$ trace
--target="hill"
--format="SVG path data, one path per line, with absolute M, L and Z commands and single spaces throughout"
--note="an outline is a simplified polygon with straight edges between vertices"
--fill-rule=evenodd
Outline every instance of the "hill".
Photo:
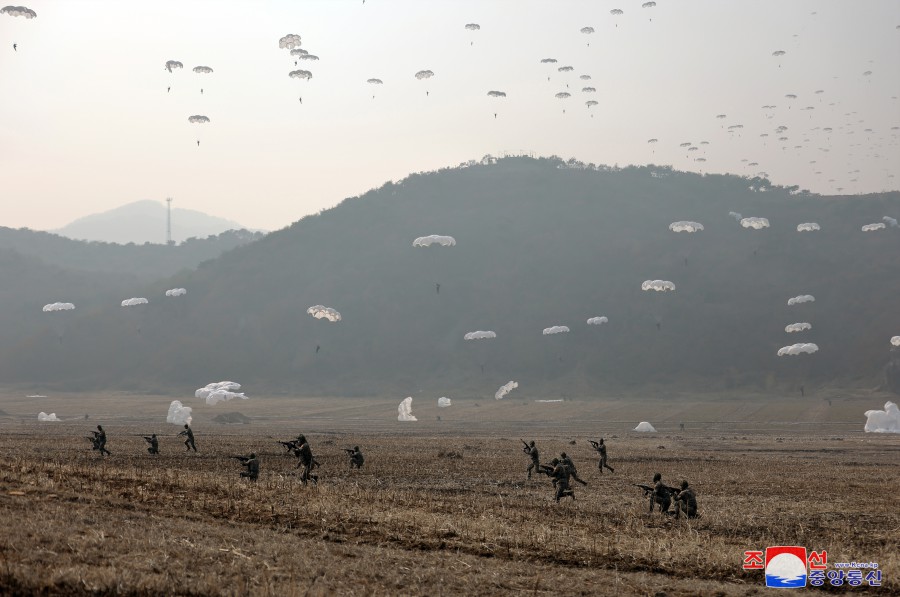
M 72 239 L 115 243 L 123 244 L 164 243 L 166 239 L 166 229 L 167 207 L 161 202 L 150 200 L 139 200 L 105 212 L 90 215 L 80 218 L 53 232 Z M 203 238 L 230 230 L 240 230 L 246 228 L 236 222 L 213 216 L 198 211 L 174 207 L 172 211 L 172 238 L 176 243 L 190 238 Z
M 750 386 L 765 389 L 832 384 L 879 384 L 888 355 L 888 340 L 900 327 L 896 303 L 900 267 L 897 229 L 861 233 L 860 226 L 900 212 L 900 193 L 855 197 L 823 197 L 772 186 L 765 180 L 674 172 L 664 168 L 593 169 L 555 159 L 507 158 L 498 163 L 413 175 L 398 184 L 390 183 L 170 279 L 145 288 L 156 297 L 172 284 L 189 288 L 183 300 L 158 300 L 127 313 L 116 307 L 72 318 L 66 337 L 82 349 L 42 351 L 50 336 L 34 337 L 30 349 L 5 354 L 0 366 L 6 379 L 92 386 L 192 389 L 218 378 L 239 380 L 249 392 L 280 391 L 322 395 L 490 396 L 510 378 L 522 384 L 519 393 L 576 396 L 645 387 L 649 392 Z M 429 234 L 453 234 L 458 246 L 413 249 L 412 239 Z M 818 354 L 777 358 L 777 348 L 800 341 L 818 343 Z M 746 230 L 728 215 L 731 210 L 770 219 L 770 229 Z M 335 307 L 344 317 L 338 324 L 314 319 L 304 312 L 315 303 Z M 670 233 L 667 225 L 674 220 L 699 220 L 706 230 L 692 235 Z M 643 292 L 642 280 L 671 279 L 678 287 L 674 293 Z M 481 329 L 496 331 L 496 340 L 463 341 L 464 333 Z M 798 320 L 812 323 L 812 331 L 788 335 L 783 327 Z M 788 297 L 812 293 L 816 302 L 788 307 Z M 553 325 L 569 325 L 569 333 L 543 337 L 540 330 Z M 797 233 L 797 223 L 818 221 L 821 232 Z M 586 318 L 607 315 L 608 324 L 587 327 Z

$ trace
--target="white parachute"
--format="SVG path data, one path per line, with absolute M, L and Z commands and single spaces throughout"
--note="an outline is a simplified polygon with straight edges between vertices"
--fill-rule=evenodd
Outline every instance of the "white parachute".
M 207 116 L 203 115 L 193 115 L 188 118 L 189 123 L 198 124 L 205 124 L 210 122 L 210 120 Z
M 587 86 L 588 87 L 583 87 L 581 91 L 584 93 L 592 93 L 596 92 L 596 88 L 595 87 Z
M 890 341 L 892 346 L 899 347 L 900 347 L 900 336 L 893 336 Z
M 456 242 L 455 238 L 451 236 L 435 235 L 428 235 L 430 236 L 419 237 L 414 240 L 412 246 L 415 247 L 428 247 L 434 244 L 442 246 L 455 246 Z
M 814 302 L 816 298 L 812 295 L 807 294 L 805 295 L 799 295 L 795 297 L 790 298 L 787 303 L 790 306 L 801 304 L 809 302 Z
M 317 61 L 321 59 L 316 55 L 306 52 L 302 54 L 297 55 L 300 60 L 306 60 Z
M 134 297 L 122 301 L 120 305 L 123 307 L 135 306 L 147 304 L 150 302 L 146 298 L 138 297 Z
M 44 305 L 42 309 L 43 312 L 52 312 L 72 310 L 75 309 L 75 305 L 72 303 L 56 302 L 50 304 Z
M 310 53 L 306 50 L 301 48 L 295 48 L 290 50 L 290 55 L 296 57 L 306 55 Z
M 192 69 L 194 73 L 203 74 L 210 74 L 214 72 L 212 68 L 207 66 L 197 66 Z
M 492 90 L 487 92 L 487 95 L 491 97 L 503 98 L 507 97 L 507 93 L 500 91 Z
M 616 16 L 624 14 L 624 11 L 620 9 L 616 8 L 609 11 L 611 15 Z
M 669 224 L 669 229 L 674 232 L 685 232 L 692 233 L 704 230 L 703 225 L 697 222 L 689 221 L 676 221 Z
M 481 29 L 480 25 L 476 23 L 469 23 L 464 26 L 465 30 L 477 31 Z
M 509 382 L 500 387 L 495 394 L 495 400 L 501 400 L 514 389 L 518 387 L 518 383 L 514 381 L 509 381 Z
M 562 333 L 566 333 L 570 332 L 569 327 L 565 326 L 552 326 L 547 328 L 543 329 L 543 335 L 553 335 Z
M 604 323 L 608 323 L 608 318 L 605 316 L 598 316 L 587 319 L 587 325 L 600 325 Z
M 311 80 L 312 76 L 313 76 L 311 72 L 306 70 L 301 69 L 289 72 L 289 77 L 292 78 L 307 80 Z
M 591 107 L 599 104 L 599 102 L 595 100 L 589 100 L 585 102 L 585 104 L 588 108 L 592 108 Z
M 296 34 L 288 34 L 279 39 L 279 49 L 290 49 L 292 50 L 301 46 L 301 36 Z
M 382 79 L 376 78 L 370 78 L 366 80 L 368 84 L 382 85 L 383 83 Z
M 43 422 L 57 422 L 61 421 L 56 415 L 55 413 L 48 414 L 42 411 L 38 415 L 38 421 Z
M 648 422 L 642 420 L 634 429 L 634 431 L 641 432 L 656 432 L 656 429 Z
M 37 16 L 35 11 L 23 6 L 6 6 L 0 9 L 0 14 L 6 14 L 13 17 L 23 17 L 29 20 L 35 18 Z
M 182 296 L 186 294 L 186 288 L 174 288 L 166 291 L 165 296 L 168 297 L 175 297 Z
M 582 28 L 581 27 L 580 32 L 583 34 L 592 34 L 596 31 L 593 27 L 587 26 Z
M 558 72 L 570 72 L 574 71 L 574 67 L 570 65 L 564 65 L 566 66 L 558 67 Z
M 811 354 L 817 352 L 819 349 L 817 345 L 813 343 L 798 343 L 790 346 L 786 346 L 779 349 L 776 356 L 795 356 L 801 354 Z
M 175 400 L 171 402 L 169 407 L 166 421 L 169 423 L 181 426 L 186 424 L 190 425 L 192 421 L 192 408 L 183 406 L 182 402 Z
M 174 60 L 170 60 L 165 63 L 165 68 L 171 73 L 176 69 L 183 69 L 183 64 L 179 61 Z
M 559 99 L 565 99 L 571 97 L 571 94 L 567 92 L 559 92 L 555 94 L 555 97 Z
M 398 421 L 417 421 L 416 417 L 412 415 L 411 411 L 412 397 L 406 397 L 398 406 Z
M 480 331 L 469 332 L 464 335 L 464 340 L 492 339 L 496 337 L 496 333 L 492 331 Z
M 434 72 L 430 70 L 421 70 L 415 73 L 415 78 L 420 80 L 428 79 L 434 76 Z
M 884 216 L 882 219 L 887 225 L 893 228 L 895 228 L 900 227 L 900 224 L 898 224 L 898 220 L 889 216 Z
M 885 223 L 874 223 L 865 225 L 861 227 L 862 232 L 867 232 L 881 230 L 886 228 Z
M 250 399 L 243 393 L 232 392 L 222 389 L 212 390 L 206 397 L 205 401 L 208 406 L 213 406 L 220 402 L 227 401 L 237 398 L 245 400 Z
M 315 305 L 308 308 L 306 313 L 318 319 L 326 319 L 331 322 L 341 321 L 342 317 L 338 311 L 332 308 L 321 305 Z
M 644 291 L 649 291 L 651 290 L 659 292 L 675 291 L 676 288 L 673 282 L 664 280 L 647 280 L 642 283 L 641 288 Z
M 241 385 L 238 383 L 230 381 L 221 381 L 219 382 L 213 382 L 208 384 L 202 388 L 197 389 L 195 392 L 195 397 L 205 399 L 213 392 L 218 390 L 233 391 L 241 389 Z
M 785 332 L 792 333 L 810 330 L 812 325 L 806 322 L 799 322 L 790 324 L 785 327 Z
M 740 220 L 741 226 L 745 228 L 751 228 L 757 230 L 770 227 L 769 221 L 767 218 L 759 217 L 747 217 Z
M 736 221 L 741 222 L 743 216 L 739 213 L 734 211 L 730 211 L 728 215 L 736 220 Z
M 450 407 L 452 403 L 450 398 L 444 397 L 440 397 L 438 400 L 438 407 L 443 408 Z
M 558 63 L 557 59 L 553 58 L 545 58 L 540 61 L 543 64 L 549 64 Z
M 820 224 L 813 222 L 809 222 L 807 223 L 802 223 L 797 225 L 797 232 L 816 231 L 820 231 Z
M 647 1 L 649 2 L 645 2 L 640 6 L 643 8 L 651 8 L 656 6 L 658 4 L 654 1 Z
M 886 433 L 900 433 L 900 410 L 895 403 L 889 401 L 885 403 L 884 410 L 869 410 L 864 413 L 867 418 L 866 424 L 864 428 L 865 432 Z

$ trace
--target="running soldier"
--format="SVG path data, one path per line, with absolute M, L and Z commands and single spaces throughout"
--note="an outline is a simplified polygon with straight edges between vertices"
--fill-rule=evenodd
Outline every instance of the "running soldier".
M 350 466 L 351 469 L 354 468 L 360 469 L 364 462 L 364 458 L 358 446 L 356 446 L 352 449 L 344 449 L 348 454 Z
M 314 458 L 309 445 L 304 435 L 298 435 L 299 446 L 295 452 L 298 457 L 298 468 L 302 468 L 300 479 L 303 485 L 307 485 L 308 480 L 312 479 L 316 485 L 318 481 L 318 476 L 311 473 L 312 469 L 318 465 Z
M 680 518 L 683 512 L 689 518 L 697 518 L 697 504 L 695 492 L 689 485 L 687 481 L 683 480 L 681 485 L 681 489 L 675 498 L 676 513 L 676 519 Z
M 183 442 L 189 452 L 192 448 L 196 453 L 197 451 L 192 430 L 188 424 L 185 424 L 183 431 L 179 433 L 179 436 L 186 436 L 186 440 Z
M 570 468 L 558 459 L 554 458 L 551 462 L 553 469 L 548 473 L 554 480 L 554 484 L 556 487 L 555 501 L 559 503 L 562 497 L 571 496 L 574 502 L 575 498 L 574 492 L 570 487 L 569 481 L 571 474 Z
M 158 440 L 156 434 L 152 434 L 150 437 L 144 436 L 145 441 L 149 443 L 147 450 L 150 455 L 159 455 L 159 445 Z
M 112 455 L 106 448 L 107 438 L 106 434 L 101 425 L 97 425 L 97 431 L 93 431 L 93 449 L 100 451 L 101 456 L 106 455 Z
M 571 458 L 567 456 L 568 455 L 564 452 L 560 454 L 560 461 L 563 465 L 567 467 L 572 478 L 573 478 L 578 482 L 585 486 L 588 484 L 578 477 L 576 468 Z
M 541 473 L 541 467 L 539 457 L 539 452 L 535 445 L 534 439 L 529 443 L 525 443 L 524 440 L 520 440 L 524 443 L 523 452 L 530 457 L 531 461 L 526 470 L 527 472 L 527 478 L 530 479 L 533 471 L 537 473 Z
M 650 495 L 650 513 L 652 513 L 654 508 L 654 504 L 658 504 L 661 513 L 668 514 L 672 496 L 672 489 L 661 482 L 661 473 L 656 473 L 653 478 L 654 488 Z
M 598 464 L 598 468 L 602 474 L 604 468 L 608 468 L 612 473 L 614 470 L 607 462 L 607 448 L 602 437 L 598 442 L 589 439 L 589 441 L 593 447 L 598 452 L 600 460 Z

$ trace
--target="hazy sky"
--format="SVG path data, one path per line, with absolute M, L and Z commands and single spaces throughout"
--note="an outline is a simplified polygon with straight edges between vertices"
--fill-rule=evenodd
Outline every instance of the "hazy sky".
M 490 154 L 520 150 L 613 165 L 655 163 L 704 172 L 768 173 L 773 182 L 832 194 L 897 190 L 900 153 L 900 79 L 900 3 L 896 0 L 657 0 L 657 7 L 641 8 L 642 0 L 466 0 L 176 1 L 24 0 L 39 16 L 31 20 L 0 16 L 0 225 L 51 230 L 81 216 L 140 199 L 174 197 L 176 207 L 201 210 L 257 228 L 274 229 L 391 180 Z M 277 40 L 290 32 L 301 35 L 304 48 L 321 60 L 295 62 Z M 300 68 L 313 71 L 311 82 L 288 78 L 288 72 Z M 435 72 L 433 79 L 417 81 L 413 74 L 426 68 Z M 166 60 L 181 60 L 185 69 L 166 72 Z M 210 117 L 209 125 L 189 124 L 194 113 Z M 216 70 L 206 76 L 191 71 L 198 64 Z M 488 98 L 488 90 L 505 91 L 507 98 Z M 466 23 L 480 23 L 481 31 L 466 31 Z M 382 87 L 366 84 L 368 78 L 382 78 Z M 690 141 L 697 150 L 678 147 Z

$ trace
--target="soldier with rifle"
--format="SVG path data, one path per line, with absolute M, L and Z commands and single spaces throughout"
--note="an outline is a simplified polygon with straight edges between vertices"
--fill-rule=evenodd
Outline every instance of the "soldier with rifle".
M 551 462 L 551 466 L 542 466 L 540 471 L 550 476 L 556 489 L 555 499 L 558 504 L 562 497 L 568 496 L 575 500 L 574 492 L 571 488 L 569 482 L 571 471 L 568 466 L 555 457 Z
M 302 468 L 300 478 L 303 485 L 307 484 L 308 480 L 312 479 L 316 485 L 318 481 L 318 476 L 311 473 L 313 468 L 320 465 L 314 458 L 309 445 L 304 435 L 298 435 L 299 447 L 294 451 L 298 458 L 298 468 Z
M 521 440 L 524 446 L 522 451 L 530 457 L 531 461 L 526 470 L 528 479 L 531 479 L 532 470 L 539 473 L 542 472 L 539 457 L 538 449 L 536 447 L 533 439 L 530 443 L 526 443 L 525 440 Z
M 281 445 L 285 448 L 286 452 L 291 452 L 297 449 L 299 445 L 296 440 L 291 440 L 287 441 L 277 441 L 277 443 Z
M 242 465 L 248 469 L 240 473 L 240 478 L 247 478 L 254 482 L 258 479 L 259 471 L 259 461 L 257 458 L 255 453 L 252 453 L 248 456 L 235 455 L 230 457 L 240 461 Z
M 92 431 L 93 437 L 89 436 L 88 437 L 93 443 L 92 449 L 100 451 L 101 456 L 106 455 L 112 455 L 106 448 L 107 439 L 106 434 L 101 425 L 97 425 L 97 431 Z
M 578 482 L 585 486 L 588 484 L 578 477 L 576 468 L 571 458 L 564 452 L 560 454 L 560 463 L 567 467 L 572 478 L 573 478 Z
M 152 436 L 142 436 L 149 444 L 147 450 L 150 455 L 159 455 L 159 443 L 156 434 L 152 434 Z
M 355 448 L 349 449 L 343 449 L 348 454 L 350 466 L 351 469 L 355 468 L 360 469 L 364 462 L 364 458 L 358 446 L 353 447 Z
M 183 431 L 179 433 L 179 436 L 186 436 L 186 440 L 183 442 L 189 452 L 192 448 L 196 454 L 197 451 L 194 439 L 194 435 L 189 425 L 185 423 Z
M 661 480 L 661 473 L 656 473 L 653 478 L 653 486 L 638 484 L 633 484 L 644 490 L 645 497 L 649 497 L 650 503 L 650 511 L 652 514 L 655 503 L 659 505 L 660 512 L 668 514 L 669 508 L 671 504 L 673 495 L 679 493 L 678 489 L 664 485 Z
M 607 449 L 603 438 L 601 438 L 598 443 L 590 439 L 589 442 L 598 453 L 600 458 L 598 465 L 598 468 L 602 474 L 604 468 L 608 468 L 611 472 L 615 472 L 613 468 L 607 464 Z
M 676 509 L 675 511 L 676 519 L 680 519 L 682 512 L 689 518 L 694 518 L 698 517 L 696 495 L 692 487 L 690 487 L 687 481 L 683 480 L 681 485 L 681 489 L 677 494 L 675 498 L 675 503 Z

